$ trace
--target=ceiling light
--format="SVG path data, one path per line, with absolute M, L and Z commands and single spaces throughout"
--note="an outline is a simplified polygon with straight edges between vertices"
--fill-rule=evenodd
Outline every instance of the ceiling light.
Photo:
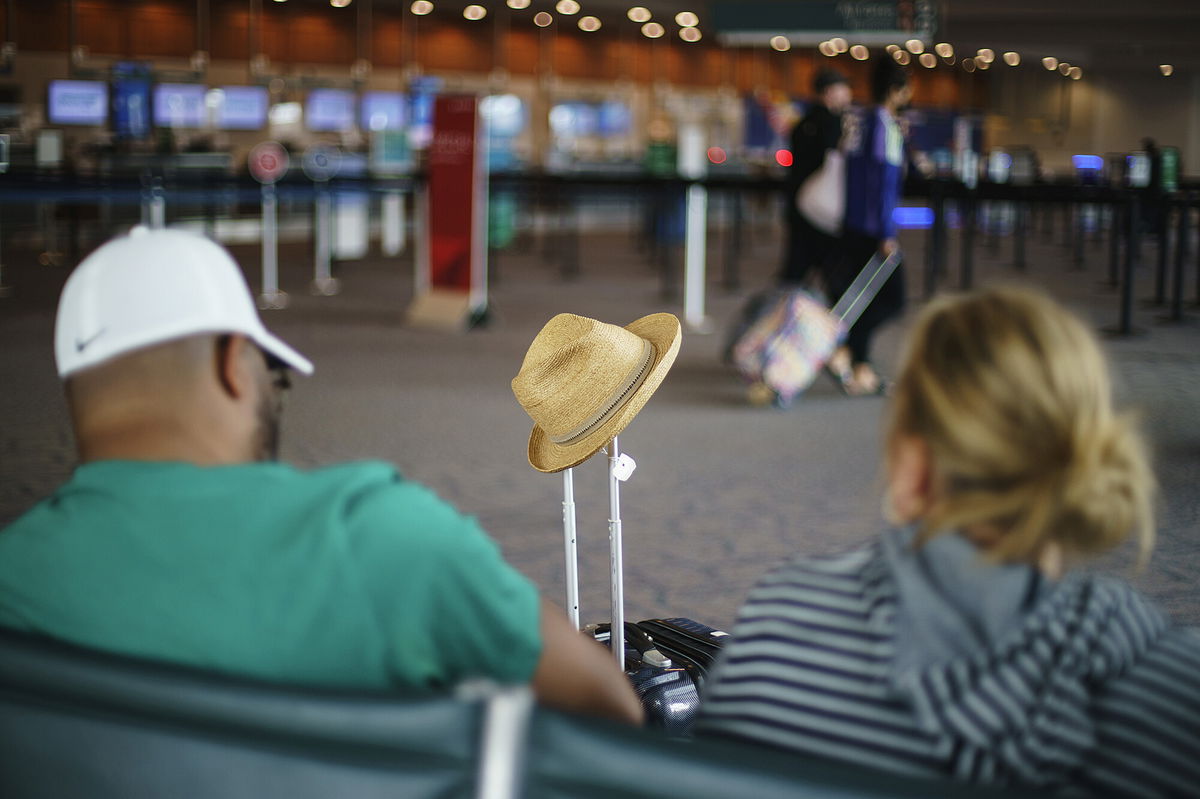
M 924 45 L 922 41 L 918 39 L 911 39 L 905 42 L 905 46 L 910 53 L 914 54 L 921 54 L 924 50 Z
M 588 15 L 581 18 L 578 23 L 578 27 L 585 32 L 595 32 L 601 28 L 601 22 L 597 17 Z
M 1064 76 L 1068 75 L 1071 65 L 1065 61 L 1059 63 L 1058 68 L 1059 73 Z
M 629 8 L 627 15 L 630 20 L 636 23 L 645 23 L 651 19 L 651 13 L 647 8 L 639 6 Z
M 890 55 L 895 53 L 896 51 L 900 49 L 900 46 L 895 44 L 890 44 L 885 47 L 886 52 Z
M 906 50 L 897 50 L 893 56 L 899 64 L 906 66 L 911 62 L 911 56 Z
M 953 58 L 954 54 L 954 47 L 949 43 L 943 42 L 937 44 L 934 49 L 937 55 L 944 58 Z
M 463 12 L 463 15 L 467 20 L 476 21 L 483 19 L 487 14 L 487 10 L 482 5 L 472 4 L 466 7 Z
M 981 59 L 986 63 L 990 65 L 995 59 L 995 52 L 989 48 L 980 48 L 977 52 L 977 58 Z
M 574 0 L 559 0 L 555 7 L 558 12 L 564 15 L 573 15 L 579 12 L 580 8 L 580 4 Z
M 699 24 L 699 18 L 695 13 L 688 11 L 684 11 L 679 13 L 675 16 L 675 20 L 678 25 L 682 27 L 693 27 Z
M 418 16 L 430 14 L 434 7 L 433 3 L 428 0 L 416 0 L 412 4 L 410 9 L 413 14 Z
M 1082 71 L 1081 67 L 1073 66 L 1069 71 L 1069 77 L 1074 80 L 1080 80 L 1082 77 Z
M 662 37 L 666 31 L 660 23 L 654 22 L 648 22 L 642 26 L 641 32 L 648 38 L 655 39 Z
M 508 7 L 517 10 L 522 10 L 528 8 L 532 0 L 507 0 Z
M 964 58 L 962 61 L 962 65 L 965 71 L 969 73 L 976 71 L 976 61 L 972 58 Z
M 1041 61 L 1046 70 L 1052 71 L 1056 69 L 1058 65 L 1058 60 L 1052 56 L 1046 56 Z
M 330 0 L 330 6 L 337 8 L 341 8 L 349 6 L 352 0 Z
M 832 57 L 837 55 L 836 50 L 829 41 L 822 41 L 818 46 L 819 52 L 828 57 Z
M 848 49 L 848 43 L 844 38 L 838 37 L 829 40 L 836 53 L 845 53 Z
M 680 29 L 679 34 L 680 38 L 687 42 L 692 43 L 699 41 L 702 37 L 701 31 L 695 27 L 686 27 Z
M 1004 52 L 1003 58 L 1006 64 L 1014 67 L 1020 64 L 1020 55 L 1014 51 Z
M 791 42 L 786 36 L 778 35 L 770 38 L 770 45 L 775 51 L 784 52 L 791 49 Z
M 927 52 L 921 54 L 919 57 L 919 61 L 921 65 L 927 68 L 933 68 L 936 66 L 937 60 L 936 56 L 932 53 Z
M 986 60 L 982 55 L 977 55 L 975 58 L 975 62 L 978 69 L 982 70 L 986 70 L 990 68 L 991 61 Z
M 869 59 L 869 49 L 863 45 L 860 44 L 850 47 L 850 55 L 856 60 L 862 61 Z
M 536 26 L 544 28 L 552 24 L 553 20 L 553 16 L 547 12 L 543 11 L 537 13 L 534 17 L 533 21 Z
M 1172 76 L 1174 69 L 1173 65 L 1169 64 L 1160 64 L 1159 67 L 1160 71 L 1163 76 Z

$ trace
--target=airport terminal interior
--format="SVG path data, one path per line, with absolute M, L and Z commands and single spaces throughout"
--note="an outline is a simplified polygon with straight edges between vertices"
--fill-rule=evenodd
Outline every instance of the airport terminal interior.
M 1125 575 L 1182 623 L 1200 626 L 1200 309 L 1200 4 L 1187 0 L 1135 4 L 1113 0 L 903 0 L 771 2 L 708 0 L 487 0 L 5 0 L 0 12 L 0 527 L 13 520 L 70 475 L 77 457 L 51 347 L 56 300 L 69 273 L 99 243 L 140 223 L 196 230 L 223 242 L 238 258 L 268 326 L 315 362 L 314 376 L 295 379 L 284 417 L 282 458 L 305 467 L 363 458 L 389 461 L 480 521 L 511 562 L 557 604 L 565 602 L 561 475 L 535 472 L 525 457 L 531 423 L 509 388 L 530 342 L 549 318 L 566 311 L 621 325 L 662 310 L 683 320 L 682 352 L 662 386 L 619 439 L 638 469 L 621 487 L 627 618 L 686 616 L 726 630 L 758 577 L 799 552 L 838 552 L 881 532 L 882 435 L 888 397 L 847 397 L 824 375 L 787 408 L 755 405 L 722 352 L 747 300 L 775 285 L 786 241 L 782 191 L 790 131 L 811 101 L 813 76 L 828 66 L 847 74 L 856 106 L 867 104 L 871 64 L 890 58 L 908 67 L 915 92 L 904 117 L 910 170 L 897 218 L 907 277 L 907 307 L 877 338 L 873 360 L 884 377 L 894 374 L 906 330 L 929 298 L 966 287 L 1016 282 L 1040 287 L 1083 316 L 1102 336 L 1121 402 L 1149 433 L 1159 485 L 1157 549 L 1140 571 L 1130 547 L 1089 566 Z M 575 469 L 583 621 L 608 620 L 608 476 L 602 454 Z M 454 158 L 467 177 L 449 198 L 436 172 Z M 459 299 L 427 301 L 442 280 Z M 448 250 L 471 268 L 439 267 Z M 455 129 L 438 116 L 467 108 Z

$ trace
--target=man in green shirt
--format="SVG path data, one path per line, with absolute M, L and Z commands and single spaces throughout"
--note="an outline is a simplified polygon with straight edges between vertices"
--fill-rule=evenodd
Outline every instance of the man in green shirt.
M 63 290 L 56 325 L 56 360 L 66 388 L 81 464 L 67 483 L 0 533 L 0 626 L 32 631 L 101 649 L 298 684 L 436 690 L 472 678 L 531 683 L 540 701 L 559 708 L 639 722 L 642 708 L 626 679 L 602 648 L 577 633 L 560 611 L 539 598 L 535 587 L 502 560 L 497 548 L 475 522 L 383 463 L 357 463 L 304 471 L 274 461 L 281 402 L 289 369 L 311 374 L 311 363 L 263 327 L 239 269 L 225 250 L 207 239 L 179 231 L 138 229 L 99 248 L 76 269 Z

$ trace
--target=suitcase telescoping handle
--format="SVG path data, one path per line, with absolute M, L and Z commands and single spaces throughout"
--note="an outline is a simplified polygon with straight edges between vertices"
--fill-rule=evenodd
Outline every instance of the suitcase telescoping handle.
M 573 467 L 563 471 L 563 518 L 567 611 L 570 619 L 576 630 L 580 630 L 577 554 L 576 519 L 573 478 Z
M 853 326 L 890 277 L 901 261 L 901 253 L 897 251 L 883 259 L 877 252 L 863 268 L 850 286 L 831 310 L 832 314 L 842 319 L 848 329 Z
M 608 447 L 609 467 L 610 514 L 609 519 L 611 606 L 612 635 L 610 641 L 611 651 L 619 666 L 624 669 L 625 621 L 624 617 L 623 586 L 622 527 L 620 511 L 620 482 L 628 476 L 621 477 L 623 468 L 620 457 L 618 439 L 615 435 Z

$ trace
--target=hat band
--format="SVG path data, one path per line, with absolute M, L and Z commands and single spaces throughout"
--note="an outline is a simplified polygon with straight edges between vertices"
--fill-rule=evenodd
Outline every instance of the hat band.
M 601 410 L 592 416 L 582 425 L 563 435 L 549 437 L 552 442 L 559 445 L 570 445 L 587 436 L 606 423 L 618 412 L 625 403 L 630 394 L 642 385 L 650 371 L 655 352 L 654 346 L 647 339 L 642 339 L 643 347 L 642 359 L 640 365 L 634 369 L 623 385 L 616 390 L 602 406 Z

